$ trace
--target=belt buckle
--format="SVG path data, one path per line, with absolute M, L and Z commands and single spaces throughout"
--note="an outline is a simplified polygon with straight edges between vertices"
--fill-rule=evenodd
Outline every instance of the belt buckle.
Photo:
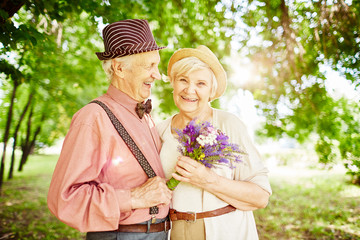
M 189 214 L 194 215 L 194 220 L 185 220 L 186 222 L 195 223 L 197 219 L 197 216 L 196 212 L 193 212 L 189 211 L 185 213 Z
M 152 224 L 156 223 L 156 215 L 152 215 L 151 221 L 151 225 Z

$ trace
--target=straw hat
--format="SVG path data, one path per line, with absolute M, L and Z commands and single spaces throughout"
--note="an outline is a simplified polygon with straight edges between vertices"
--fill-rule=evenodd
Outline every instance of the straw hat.
M 171 70 L 174 63 L 184 58 L 189 57 L 195 57 L 199 59 L 205 63 L 208 64 L 214 73 L 217 81 L 217 89 L 215 95 L 211 100 L 218 98 L 223 94 L 226 88 L 227 80 L 226 73 L 218 59 L 212 51 L 208 47 L 201 45 L 196 48 L 186 48 L 180 49 L 174 52 L 169 61 L 167 73 L 169 77 Z
M 147 20 L 139 19 L 129 19 L 121 21 L 115 22 L 108 25 L 103 29 L 103 36 L 105 52 L 96 52 L 97 57 L 101 60 L 107 60 L 119 57 L 146 52 L 158 50 L 165 48 L 166 47 L 159 47 L 155 41 Z

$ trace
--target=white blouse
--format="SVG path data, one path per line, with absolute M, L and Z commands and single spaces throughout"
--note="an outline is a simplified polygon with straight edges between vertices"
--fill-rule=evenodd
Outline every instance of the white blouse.
M 212 125 L 225 133 L 229 138 L 229 142 L 238 144 L 247 154 L 242 157 L 242 162 L 237 165 L 235 169 L 231 169 L 225 166 L 213 169 L 217 174 L 230 179 L 246 181 L 252 182 L 258 185 L 271 194 L 272 193 L 267 174 L 268 170 L 263 165 L 261 161 L 260 155 L 253 144 L 242 121 L 233 114 L 217 109 L 213 109 L 213 116 Z M 215 217 L 204 219 L 206 235 L 206 240 L 212 240 L 225 239 L 229 240 L 236 239 L 246 239 L 253 240 L 258 238 L 255 222 L 252 211 L 244 211 L 236 210 L 236 211 Z M 188 183 L 180 182 L 173 192 L 172 204 L 172 208 L 178 211 L 187 212 L 187 211 L 196 212 L 201 212 L 214 210 L 228 205 L 228 204 L 210 193 Z M 167 179 L 171 178 L 171 175 L 177 162 L 177 158 L 180 154 L 177 149 L 179 144 L 177 140 L 171 132 L 171 122 L 173 116 L 157 125 L 157 129 L 162 140 L 162 146 L 160 156 L 165 175 Z

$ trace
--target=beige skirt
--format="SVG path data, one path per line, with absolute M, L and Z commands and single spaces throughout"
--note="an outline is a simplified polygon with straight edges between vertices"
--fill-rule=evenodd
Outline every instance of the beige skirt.
M 184 220 L 181 220 L 173 221 L 170 235 L 170 239 L 173 240 L 205 240 L 205 229 L 204 220 L 202 219 L 198 219 L 194 222 L 188 222 Z

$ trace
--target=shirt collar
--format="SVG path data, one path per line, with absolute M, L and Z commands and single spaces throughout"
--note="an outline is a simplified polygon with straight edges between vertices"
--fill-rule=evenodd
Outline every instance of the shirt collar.
M 109 88 L 108 89 L 107 94 L 118 103 L 127 109 L 128 111 L 137 116 L 135 109 L 138 102 L 125 93 L 121 91 L 112 85 L 110 84 Z

